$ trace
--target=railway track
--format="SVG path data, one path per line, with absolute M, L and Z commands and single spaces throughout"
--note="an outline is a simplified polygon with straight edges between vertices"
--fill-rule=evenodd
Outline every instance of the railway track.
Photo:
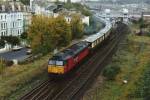
M 56 80 L 50 79 L 52 80 L 47 80 L 42 83 L 36 87 L 31 91 L 23 96 L 23 97 L 20 98 L 20 100 L 42 100 L 40 99 L 45 100 L 50 100 L 54 99 L 55 94 L 57 98 L 58 94 L 56 93 L 60 93 L 59 94 L 63 91 L 65 91 L 66 88 L 62 88 L 64 87 L 68 87 L 72 84 L 71 83 L 75 81 L 75 79 L 73 78 L 74 80 L 67 80 L 67 79 L 62 82 L 59 83 L 62 84 L 66 84 L 61 87 L 56 86 L 59 85 L 58 82 L 53 82 Z M 80 69 L 75 73 L 84 73 L 85 69 L 89 69 L 87 66 L 90 64 L 87 62 L 94 63 L 95 59 L 95 56 L 93 56 L 89 59 L 88 60 L 88 61 L 80 67 Z M 98 53 L 94 53 L 94 55 L 98 55 Z M 79 76 L 76 76 L 76 80 L 78 77 Z M 102 47 L 101 49 L 103 51 L 104 51 Z M 77 74 L 80 76 L 82 75 Z
M 107 46 L 105 48 L 102 52 L 100 50 L 98 55 L 94 56 L 95 58 L 91 61 L 93 62 L 88 62 L 88 66 L 86 66 L 86 68 L 81 74 L 81 75 L 72 80 L 73 81 L 69 83 L 71 84 L 69 84 L 54 97 L 53 100 L 78 100 L 81 94 L 80 93 L 88 82 L 89 81 L 94 79 L 92 78 L 96 78 L 94 77 L 93 77 L 96 73 L 98 69 L 100 70 L 102 69 L 104 64 L 106 61 L 108 57 L 113 55 L 113 52 L 116 47 L 118 43 L 122 38 L 119 37 L 123 34 L 121 34 L 116 37 L 116 38 L 120 38 L 119 39 L 115 39 Z M 49 100 L 49 98 L 46 99 Z
M 104 47 L 100 48 L 101 49 L 96 51 L 98 52 L 94 53 L 94 56 L 91 56 L 91 57 L 86 63 L 82 65 L 80 69 L 76 72 L 79 74 L 70 80 L 67 80 L 67 79 L 61 82 L 54 82 L 56 81 L 52 79 L 44 82 L 35 88 L 27 94 L 20 98 L 20 100 L 72 100 L 76 98 L 77 97 L 79 97 L 80 93 L 79 93 L 84 87 L 88 82 L 89 80 L 93 80 L 92 77 L 94 74 L 98 69 L 100 70 L 103 68 L 101 67 L 108 56 L 112 55 L 112 53 L 117 44 L 121 38 L 118 41 L 117 38 L 121 35 L 118 35 L 118 37 L 114 38 L 109 44 Z M 62 84 L 62 86 L 59 85 Z M 77 98 L 76 100 L 78 100 Z
M 36 96 L 42 92 L 42 90 L 47 88 L 49 84 L 49 81 L 47 80 L 45 81 L 36 87 L 31 91 L 20 98 L 20 100 L 33 100 Z
M 82 72 L 80 76 L 77 77 L 69 84 L 61 91 L 52 99 L 55 100 L 72 100 L 74 97 L 82 88 L 92 76 L 93 74 L 100 65 L 105 59 L 112 50 L 113 48 L 112 49 L 109 48 L 107 49 L 110 49 L 110 50 L 111 51 L 106 54 L 105 52 L 101 52 L 106 55 L 104 56 L 103 57 L 103 58 L 102 57 L 102 54 L 94 56 L 95 58 L 90 62 L 88 64 L 87 68 Z M 101 58 L 103 59 L 101 59 L 99 61 L 96 59 L 98 59 Z M 116 45 L 112 46 L 115 47 L 115 46 Z M 99 63 L 96 63 L 97 62 Z

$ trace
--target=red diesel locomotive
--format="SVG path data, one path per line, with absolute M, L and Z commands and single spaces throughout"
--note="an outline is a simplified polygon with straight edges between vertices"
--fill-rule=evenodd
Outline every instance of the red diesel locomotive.
M 72 69 L 88 55 L 90 51 L 89 50 L 89 43 L 87 42 L 82 42 L 84 41 L 80 42 L 71 46 L 68 48 L 58 53 L 49 60 L 48 65 L 48 73 L 53 74 L 61 75 L 66 73 L 70 71 Z

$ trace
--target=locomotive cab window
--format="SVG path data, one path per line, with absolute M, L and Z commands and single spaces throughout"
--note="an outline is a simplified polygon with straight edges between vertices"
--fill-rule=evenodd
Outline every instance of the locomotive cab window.
M 63 61 L 56 61 L 56 65 L 61 66 L 63 66 Z
M 49 60 L 49 65 L 55 65 L 55 61 L 53 60 Z

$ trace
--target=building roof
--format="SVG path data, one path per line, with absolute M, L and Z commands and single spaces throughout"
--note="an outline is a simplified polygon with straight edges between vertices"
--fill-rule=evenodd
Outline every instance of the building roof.
M 33 5 L 36 4 L 40 6 L 41 7 L 47 7 L 51 5 L 54 5 L 54 3 L 49 0 L 34 0 L 33 3 Z
M 150 15 L 150 12 L 144 12 L 141 14 L 146 15 Z
M 3 13 L 14 12 L 29 12 L 30 10 L 29 6 L 25 6 L 25 5 L 18 1 L 6 1 L 4 2 L 0 2 L 0 13 L 1 13 L 5 12 Z
M 45 9 L 48 10 L 53 11 L 58 8 L 57 7 L 56 5 L 50 5 Z

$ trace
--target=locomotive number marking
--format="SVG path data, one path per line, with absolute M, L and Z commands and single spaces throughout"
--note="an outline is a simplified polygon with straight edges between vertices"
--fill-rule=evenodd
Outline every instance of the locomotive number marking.
M 75 59 L 74 57 L 74 62 L 78 62 L 78 57 L 76 57 Z

